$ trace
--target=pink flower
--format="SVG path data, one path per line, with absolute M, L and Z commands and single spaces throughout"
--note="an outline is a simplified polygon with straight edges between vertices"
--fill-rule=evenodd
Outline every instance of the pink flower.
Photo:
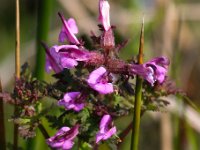
M 168 69 L 169 64 L 169 60 L 165 57 L 157 57 L 150 61 L 141 65 L 133 64 L 131 66 L 131 70 L 133 74 L 136 74 L 141 76 L 146 80 L 153 86 L 156 81 L 159 81 L 157 82 L 162 83 L 165 79 Z
M 51 147 L 53 148 L 65 150 L 69 150 L 73 147 L 74 143 L 73 141 L 78 134 L 79 133 L 78 128 L 79 130 L 79 125 L 76 125 L 70 129 L 69 127 L 63 127 L 53 136 L 46 140 L 47 144 Z
M 116 129 L 115 125 L 113 128 L 112 124 L 112 120 L 110 115 L 104 115 L 101 120 L 100 125 L 99 129 L 100 127 L 100 129 L 96 136 L 96 143 L 100 143 L 98 142 L 102 140 L 106 140 L 108 139 L 113 135 L 116 133 Z
M 113 92 L 114 91 L 112 83 L 109 83 L 108 78 L 108 74 L 105 68 L 104 67 L 100 67 L 90 73 L 89 78 L 88 77 L 87 81 L 90 87 L 97 91 L 101 94 L 108 94 Z
M 83 94 L 82 96 L 80 92 L 69 92 L 65 94 L 63 98 L 64 99 L 62 99 L 58 101 L 58 105 L 63 106 L 68 110 L 73 109 L 73 110 L 78 112 L 79 111 L 83 109 L 84 107 L 84 101 L 85 97 Z
M 80 43 L 76 37 L 76 36 L 74 35 L 78 33 L 78 29 L 76 23 L 76 22 L 73 18 L 67 19 L 69 20 L 65 20 L 64 16 L 59 13 L 59 15 L 63 23 L 63 26 L 59 35 L 59 40 L 60 42 L 64 42 L 66 40 L 73 44 L 77 45 L 81 44 Z
M 107 0 L 99 0 L 99 18 L 98 18 L 99 20 L 102 24 L 105 30 L 106 31 L 108 31 L 109 30 L 111 26 L 110 25 L 110 16 L 109 14 L 110 6 Z
M 83 62 L 88 60 L 89 54 L 90 53 L 86 50 L 79 49 L 76 45 L 64 45 L 58 46 L 56 45 L 51 48 L 55 50 L 54 51 L 58 53 L 58 54 L 54 54 L 56 55 L 60 54 L 59 55 L 59 64 L 64 68 L 70 69 L 73 68 L 78 65 L 78 61 L 83 61 Z
M 58 73 L 62 71 L 63 69 L 63 68 L 59 62 L 60 62 L 60 55 L 56 52 L 54 48 L 48 49 L 45 45 L 46 57 L 45 69 L 48 74 L 51 70 L 54 70 L 54 72 Z

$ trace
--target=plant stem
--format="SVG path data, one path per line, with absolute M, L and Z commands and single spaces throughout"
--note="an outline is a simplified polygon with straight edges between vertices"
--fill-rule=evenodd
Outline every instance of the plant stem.
M 40 123 L 38 126 L 39 129 L 45 139 L 51 138 L 50 137 L 44 126 Z M 49 147 L 53 150 L 54 150 L 56 149 Z
M 0 145 L 2 150 L 6 150 L 6 146 L 5 133 L 4 118 L 4 111 L 3 104 L 3 100 L 4 99 L 0 98 L 0 136 L 1 134 L 0 139 Z M 0 80 L 0 94 L 2 92 L 2 88 L 1 79 Z
M 37 78 L 38 79 L 42 80 L 44 78 L 45 54 L 45 50 L 44 52 L 43 48 L 41 44 L 41 41 L 47 41 L 49 28 L 50 24 L 50 16 L 53 1 L 51 0 L 39 0 L 38 3 L 38 14 L 37 23 L 38 23 L 37 27 L 37 31 L 36 50 L 36 62 L 35 71 L 35 75 Z
M 132 130 L 131 143 L 130 150 L 138 150 L 139 137 L 140 121 L 141 110 L 142 94 L 142 87 L 143 79 L 139 76 L 137 76 L 136 78 L 136 82 L 135 99 L 134 109 L 133 118 L 133 123 Z M 144 37 L 144 17 L 143 20 L 142 27 L 141 29 L 140 42 L 138 58 L 138 64 L 142 64 L 143 62 L 143 53 Z
M 50 137 L 44 126 L 41 124 L 39 124 L 38 127 L 45 139 L 48 139 Z
M 47 42 L 49 29 L 50 23 L 51 12 L 52 8 L 53 0 L 38 0 L 37 3 L 37 11 L 38 9 L 37 16 L 37 30 L 36 49 L 36 58 L 35 73 L 35 77 L 40 80 L 42 80 L 44 79 L 45 61 L 45 52 L 41 44 L 42 40 L 43 41 Z M 31 150 L 42 149 L 46 149 L 47 147 L 48 146 L 44 143 L 43 142 L 42 136 L 39 135 L 37 130 L 36 133 L 37 135 L 34 140 L 29 140 L 31 141 L 27 144 L 27 148 L 28 148 Z M 46 125 L 45 121 L 44 120 L 44 125 Z M 40 130 L 42 133 L 42 128 Z
M 18 78 L 19 80 L 20 76 L 20 7 L 19 0 L 16 0 L 16 38 L 15 53 L 15 74 L 16 78 Z M 13 145 L 13 149 L 17 149 L 18 147 L 18 125 L 14 124 Z M 18 114 L 17 113 L 17 107 L 18 106 L 14 105 L 14 115 Z
M 15 74 L 17 78 L 20 78 L 20 12 L 19 8 L 20 10 L 19 6 L 20 8 L 19 4 L 19 0 L 16 0 L 16 38 L 15 53 Z

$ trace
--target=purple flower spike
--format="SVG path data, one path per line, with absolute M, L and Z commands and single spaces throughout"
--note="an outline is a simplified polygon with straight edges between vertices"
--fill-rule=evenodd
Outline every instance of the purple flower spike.
M 116 129 L 115 125 L 113 128 L 112 125 L 112 120 L 110 115 L 104 115 L 101 120 L 100 125 L 100 129 L 96 136 L 96 143 L 98 143 L 102 140 L 106 140 L 112 136 L 112 135 L 116 133 Z
M 51 147 L 53 148 L 65 150 L 69 150 L 73 147 L 74 143 L 73 141 L 76 136 L 78 135 L 79 131 L 78 132 L 79 126 L 80 125 L 76 125 L 70 129 L 69 127 L 63 127 L 53 136 L 46 140 L 47 144 Z
M 62 71 L 63 69 L 64 68 L 60 65 L 59 61 L 60 63 L 60 55 L 56 52 L 54 48 L 48 49 L 45 45 L 46 56 L 46 60 L 45 69 L 47 73 L 50 73 L 51 70 L 54 70 L 54 72 L 58 73 Z
M 108 31 L 109 30 L 111 26 L 110 25 L 110 16 L 109 14 L 110 6 L 107 0 L 99 0 L 99 18 L 98 18 L 99 20 L 102 24 L 105 30 L 106 31 Z
M 64 16 L 59 13 L 59 15 L 63 23 L 63 26 L 59 35 L 59 40 L 60 42 L 64 42 L 66 40 L 73 44 L 79 45 L 80 43 L 76 37 L 76 36 L 74 35 L 78 33 L 78 29 L 76 23 L 76 21 L 72 18 L 71 18 L 67 20 L 65 20 Z
M 81 93 L 79 92 L 68 92 L 70 93 L 66 93 L 64 96 L 64 98 L 58 101 L 58 105 L 63 106 L 68 110 L 73 109 L 73 110 L 78 112 L 83 109 L 85 104 L 84 103 L 85 96 L 81 95 Z
M 90 73 L 89 77 L 87 81 L 90 87 L 97 91 L 101 94 L 108 94 L 113 92 L 114 91 L 112 83 L 108 83 L 108 75 L 106 69 L 103 67 L 99 67 L 99 68 Z
M 89 58 L 89 53 L 88 51 L 79 49 L 76 45 L 64 45 L 58 46 L 56 45 L 51 48 L 54 49 L 55 52 L 59 53 L 60 57 L 59 60 L 60 58 L 60 64 L 63 68 L 67 68 L 69 69 L 73 68 L 78 65 L 78 62 L 76 61 L 83 61 L 83 62 L 88 60 Z
M 131 69 L 132 73 L 137 74 L 141 76 L 146 80 L 153 86 L 156 81 L 160 82 L 158 83 L 163 83 L 164 79 L 165 81 L 165 76 L 166 76 L 169 64 L 169 60 L 165 57 L 157 57 L 150 61 L 141 65 L 132 64 Z

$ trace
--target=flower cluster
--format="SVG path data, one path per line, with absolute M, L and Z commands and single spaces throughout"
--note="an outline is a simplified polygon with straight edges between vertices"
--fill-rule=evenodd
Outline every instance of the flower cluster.
M 55 45 L 50 48 L 46 48 L 46 71 L 49 72 L 52 70 L 57 74 L 61 73 L 63 70 L 70 69 L 76 69 L 79 65 L 83 68 L 87 70 L 87 76 L 84 80 L 85 88 L 88 89 L 80 88 L 79 90 L 71 88 L 70 91 L 66 91 L 63 96 L 58 102 L 58 106 L 63 106 L 67 111 L 71 110 L 77 113 L 81 112 L 83 109 L 87 107 L 88 101 L 92 101 L 90 96 L 90 92 L 95 93 L 94 95 L 99 96 L 97 95 L 103 96 L 110 94 L 118 93 L 119 88 L 115 82 L 121 78 L 118 77 L 133 77 L 137 75 L 141 76 L 145 80 L 153 87 L 155 83 L 162 84 L 165 80 L 167 71 L 169 64 L 169 60 L 164 57 L 158 57 L 151 60 L 143 64 L 129 63 L 114 56 L 113 53 L 117 53 L 114 39 L 113 28 L 110 24 L 110 18 L 109 11 L 110 7 L 107 0 L 99 0 L 99 16 L 98 18 L 101 25 L 99 26 L 102 33 L 99 37 L 93 36 L 94 42 L 98 43 L 100 50 L 90 50 L 85 47 L 82 41 L 77 38 L 76 35 L 78 32 L 78 28 L 75 19 L 71 18 L 66 21 L 63 15 L 59 13 L 63 26 L 60 32 L 59 37 L 59 42 L 66 44 L 61 45 Z M 67 149 L 71 149 L 74 143 L 75 137 L 79 135 L 79 128 L 80 126 L 78 122 L 73 128 L 63 127 L 52 137 L 47 140 L 48 145 L 54 148 Z M 108 114 L 109 110 L 100 115 L 101 116 L 99 130 L 96 134 L 96 143 L 98 143 L 102 140 L 106 140 L 113 136 L 117 131 L 116 127 L 112 123 L 111 114 Z

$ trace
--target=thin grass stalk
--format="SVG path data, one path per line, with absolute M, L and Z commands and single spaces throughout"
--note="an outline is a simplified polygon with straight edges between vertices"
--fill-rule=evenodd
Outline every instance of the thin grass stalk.
M 143 79 L 139 76 L 136 77 L 136 81 L 135 98 L 134 110 L 133 117 L 133 123 L 132 130 L 131 143 L 130 150 L 138 150 L 139 137 L 140 123 L 141 110 L 142 94 L 142 87 Z M 141 31 L 140 38 L 140 42 L 138 58 L 138 64 L 143 64 L 143 54 L 144 38 L 144 17 L 143 19 Z
M 4 117 L 4 113 L 3 100 L 4 99 L 0 98 L 0 136 L 1 134 L 0 138 L 0 142 L 1 150 L 6 150 L 6 145 L 5 132 Z M 2 88 L 1 79 L 0 80 L 0 94 L 2 92 Z
M 19 79 L 20 77 L 20 7 L 19 0 L 16 0 L 16 38 L 15 53 L 15 77 Z M 13 149 L 17 149 L 18 147 L 18 125 L 14 124 L 13 145 Z M 17 114 L 17 107 L 18 106 L 14 105 L 14 115 Z

